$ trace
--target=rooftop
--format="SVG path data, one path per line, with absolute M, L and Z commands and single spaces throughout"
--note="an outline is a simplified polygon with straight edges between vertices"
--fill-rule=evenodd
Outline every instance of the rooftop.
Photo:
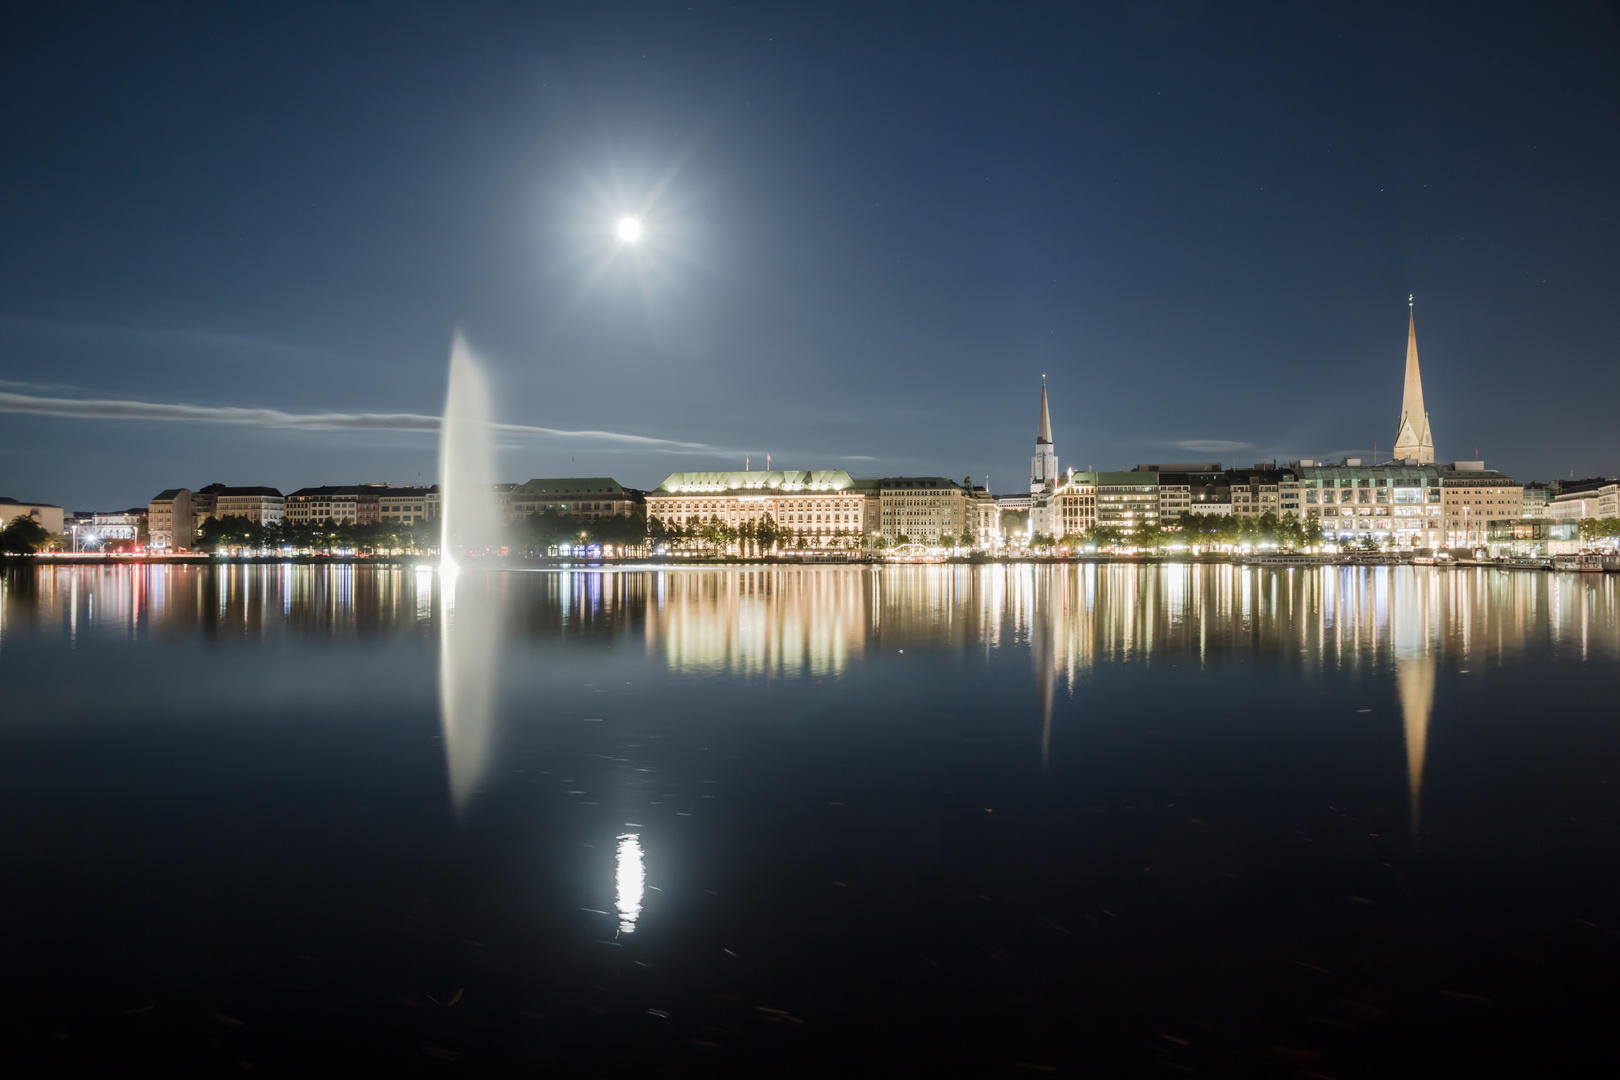
M 876 481 L 852 478 L 846 470 L 806 470 L 792 471 L 687 472 L 671 474 L 654 492 L 664 494 L 687 493 L 697 494 L 744 490 L 829 491 L 870 489 L 876 485 Z

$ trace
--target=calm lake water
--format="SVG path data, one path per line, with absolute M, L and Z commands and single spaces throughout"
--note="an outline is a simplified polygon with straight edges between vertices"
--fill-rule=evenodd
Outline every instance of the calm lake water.
M 10 1075 L 871 1075 L 1517 1076 L 1613 1074 L 1620 1053 L 1609 1027 L 1620 997 L 1620 591 L 1613 576 L 1415 568 L 1252 569 L 1175 565 L 641 569 L 463 573 L 453 583 L 412 567 L 290 566 L 12 568 L 0 580 L 0 949 L 4 1072 Z

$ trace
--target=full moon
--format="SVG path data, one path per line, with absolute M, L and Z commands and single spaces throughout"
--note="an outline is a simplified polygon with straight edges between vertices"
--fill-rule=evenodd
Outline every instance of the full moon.
M 632 244 L 638 241 L 642 234 L 642 225 L 639 219 L 631 217 L 620 218 L 616 225 L 616 233 L 620 241 L 627 244 Z

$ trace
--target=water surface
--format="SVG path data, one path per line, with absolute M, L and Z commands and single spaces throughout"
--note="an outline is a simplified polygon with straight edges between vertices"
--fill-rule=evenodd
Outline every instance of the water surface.
M 1611 576 L 1410 568 L 1280 568 L 1089 566 L 648 569 L 439 574 L 409 567 L 222 566 L 10 569 L 0 581 L 0 937 L 10 1073 L 234 1072 L 279 1074 L 842 1075 L 1505 1075 L 1611 1072 L 1620 1056 L 1606 1035 L 1620 958 L 1615 812 L 1620 595 Z

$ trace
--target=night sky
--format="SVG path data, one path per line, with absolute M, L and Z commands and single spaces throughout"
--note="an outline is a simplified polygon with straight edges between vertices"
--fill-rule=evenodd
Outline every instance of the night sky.
M 11 3 L 0 12 L 0 494 L 95 510 L 141 504 L 169 485 L 427 482 L 436 473 L 436 436 L 370 414 L 438 414 L 450 341 L 458 324 L 490 367 L 501 422 L 563 431 L 503 435 L 505 478 L 599 474 L 649 488 L 673 470 L 777 467 L 987 477 L 997 493 L 1025 489 L 1043 371 L 1062 465 L 1119 469 L 1143 462 L 1387 455 L 1397 424 L 1410 292 L 1439 461 L 1475 457 L 1525 480 L 1620 471 L 1614 403 L 1620 390 L 1620 10 L 1612 5 L 1132 4 L 359 4 L 72 5 Z M 625 212 L 644 216 L 646 243 L 617 248 L 612 225 Z

